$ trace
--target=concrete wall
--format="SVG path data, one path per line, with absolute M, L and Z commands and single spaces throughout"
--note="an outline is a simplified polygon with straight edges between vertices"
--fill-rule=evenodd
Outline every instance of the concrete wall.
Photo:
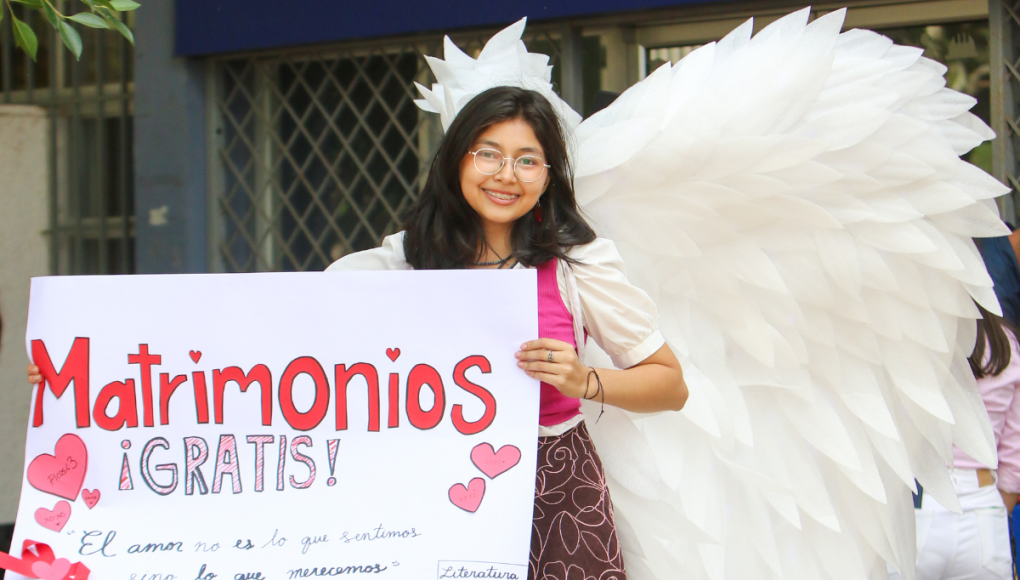
M 137 272 L 144 274 L 200 273 L 208 271 L 207 243 L 205 65 L 203 61 L 174 57 L 174 2 L 148 2 L 135 15 L 135 52 L 134 141 Z
M 28 363 L 25 344 L 26 321 L 31 277 L 47 275 L 49 265 L 48 240 L 44 232 L 48 227 L 49 195 L 48 191 L 49 175 L 49 121 L 40 107 L 0 105 L 0 312 L 3 318 L 3 328 L 0 334 L 0 524 L 13 522 L 17 512 L 24 458 L 24 447 L 30 406 L 31 390 L 26 381 L 25 367 Z

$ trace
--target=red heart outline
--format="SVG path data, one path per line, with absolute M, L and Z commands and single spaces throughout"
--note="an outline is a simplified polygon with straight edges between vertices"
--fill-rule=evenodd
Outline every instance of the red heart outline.
M 74 501 L 81 489 L 87 471 L 88 457 L 86 445 L 76 434 L 65 434 L 56 442 L 54 455 L 41 454 L 31 461 L 27 471 L 27 478 L 30 484 L 38 490 Z
M 497 453 L 490 443 L 480 443 L 473 448 L 470 455 L 472 463 L 487 476 L 492 479 L 516 466 L 521 458 L 521 451 L 514 445 L 503 445 Z
M 57 502 L 52 510 L 44 508 L 38 508 L 35 512 L 34 517 L 38 524 L 47 529 L 57 532 L 61 531 L 71 516 L 71 505 L 66 501 L 61 500 Z
M 189 355 L 192 360 L 196 365 L 198 363 L 202 356 L 202 352 L 201 351 L 191 350 L 190 352 L 189 350 Z
M 462 484 L 458 483 L 450 487 L 448 493 L 451 503 L 462 510 L 472 513 L 477 511 L 484 496 L 485 490 L 485 480 L 479 477 L 471 479 L 467 487 Z
M 400 356 L 401 352 L 399 348 L 387 348 L 386 353 L 392 362 L 395 362 L 398 357 Z

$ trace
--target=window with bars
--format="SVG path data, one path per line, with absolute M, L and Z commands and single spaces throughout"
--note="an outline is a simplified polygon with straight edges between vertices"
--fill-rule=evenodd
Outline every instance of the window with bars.
M 216 60 L 212 64 L 211 107 L 215 112 L 210 163 L 214 251 L 212 270 L 230 272 L 319 270 L 348 253 L 378 246 L 383 237 L 397 231 L 404 211 L 421 186 L 442 132 L 437 115 L 421 112 L 413 102 L 419 96 L 412 82 L 429 86 L 434 80 L 422 54 L 441 54 L 442 38 L 438 37 L 400 43 L 383 43 Z M 536 30 L 525 41 L 531 50 L 551 55 L 554 84 L 559 85 L 559 39 L 555 31 Z M 454 39 L 465 52 L 477 56 L 490 32 Z
M 990 94 L 990 124 L 998 137 L 992 141 L 991 159 L 994 176 L 1012 189 L 1010 195 L 999 198 L 1001 213 L 1006 221 L 1016 224 L 1019 216 L 1017 198 L 1020 193 L 1020 150 L 1018 146 L 1020 131 L 1020 119 L 1017 115 L 1020 92 L 1020 22 L 1020 3 L 1015 0 L 989 0 L 988 37 Z
M 133 51 L 131 45 L 118 34 L 106 30 L 80 29 L 83 45 L 82 60 L 78 61 L 65 49 L 54 31 L 37 13 L 17 4 L 11 4 L 17 15 L 34 29 L 39 43 L 36 62 L 14 46 L 10 17 L 0 22 L 0 103 L 29 104 L 42 107 L 47 111 L 50 123 L 50 168 L 49 207 L 50 271 L 56 274 L 118 274 L 134 272 L 133 141 Z M 55 0 L 56 7 L 63 12 L 77 12 L 69 0 Z M 132 26 L 132 13 L 124 13 L 128 26 Z

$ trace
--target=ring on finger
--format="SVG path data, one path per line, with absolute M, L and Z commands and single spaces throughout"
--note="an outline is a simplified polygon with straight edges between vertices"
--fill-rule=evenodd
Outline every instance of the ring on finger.
M 554 362 L 553 357 L 553 353 L 550 349 L 547 353 L 547 358 L 546 356 L 547 362 L 552 363 Z

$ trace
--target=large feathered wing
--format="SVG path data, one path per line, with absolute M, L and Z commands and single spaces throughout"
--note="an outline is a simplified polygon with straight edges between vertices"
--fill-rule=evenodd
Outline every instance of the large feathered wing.
M 691 394 L 684 411 L 642 415 L 609 408 L 591 431 L 605 465 L 630 579 L 886 578 L 888 563 L 912 579 L 915 550 L 911 495 L 916 477 L 927 493 L 946 506 L 959 508 L 947 470 L 954 444 L 985 464 L 996 465 L 992 433 L 967 360 L 975 342 L 976 301 L 992 312 L 999 312 L 991 281 L 971 238 L 1007 234 L 992 199 L 1008 189 L 959 157 L 994 134 L 969 111 L 975 100 L 945 88 L 944 67 L 878 34 L 860 29 L 841 33 L 843 10 L 808 23 L 807 9 L 773 23 L 752 38 L 750 21 L 719 42 L 699 48 L 674 66 L 664 65 L 576 129 L 578 201 L 603 235 L 617 242 L 632 281 L 647 291 L 658 305 L 663 333 L 681 361 Z
M 681 360 L 691 396 L 681 413 L 634 414 L 610 407 L 591 429 L 606 469 L 629 578 L 637 579 L 886 579 L 887 563 L 912 579 L 915 548 L 911 496 L 915 477 L 941 504 L 959 508 L 948 474 L 953 443 L 988 465 L 996 465 L 992 432 L 966 358 L 974 346 L 976 302 L 999 313 L 992 284 L 971 238 L 1006 234 L 992 199 L 1008 189 L 958 157 L 994 135 L 970 110 L 975 100 L 945 88 L 944 67 L 871 31 L 841 32 L 843 10 L 807 23 L 809 11 L 790 14 L 752 37 L 750 20 L 721 41 L 699 48 L 674 66 L 665 65 L 623 94 L 614 104 L 584 122 L 552 91 L 547 56 L 528 53 L 521 40 L 523 20 L 496 35 L 474 59 L 446 40 L 445 60 L 429 58 L 438 82 L 422 92 L 421 108 L 441 114 L 445 129 L 470 98 L 493 86 L 512 85 L 540 91 L 550 99 L 573 138 L 578 199 L 604 236 L 615 240 L 628 265 L 630 278 L 657 301 L 662 332 Z M 610 367 L 609 359 L 591 344 L 587 360 Z

